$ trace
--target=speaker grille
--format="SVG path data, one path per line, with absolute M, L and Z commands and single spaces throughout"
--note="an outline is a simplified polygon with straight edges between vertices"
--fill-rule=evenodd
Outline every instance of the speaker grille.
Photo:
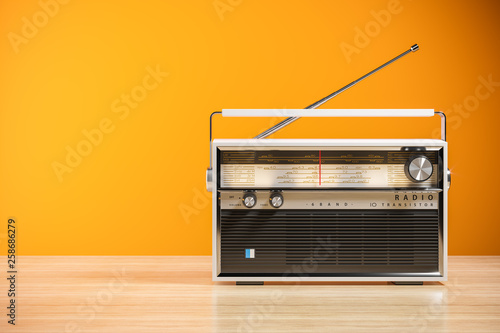
M 220 216 L 220 254 L 221 273 L 284 273 L 296 275 L 363 274 L 422 273 L 438 271 L 440 219 L 438 210 L 248 210 L 222 210 Z M 245 249 L 253 249 L 255 256 L 251 258 L 245 258 Z

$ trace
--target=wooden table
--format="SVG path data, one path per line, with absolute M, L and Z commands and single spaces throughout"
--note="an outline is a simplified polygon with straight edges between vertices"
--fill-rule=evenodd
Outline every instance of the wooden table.
M 16 283 L 16 327 L 7 324 L 8 286 L 4 274 L 0 284 L 1 332 L 339 332 L 343 331 L 380 332 L 500 332 L 500 257 L 449 257 L 449 281 L 445 283 L 426 283 L 422 286 L 396 286 L 386 282 L 362 283 L 267 283 L 263 286 L 237 286 L 232 283 L 215 283 L 211 281 L 211 257 L 119 256 L 35 256 L 18 258 L 18 275 Z

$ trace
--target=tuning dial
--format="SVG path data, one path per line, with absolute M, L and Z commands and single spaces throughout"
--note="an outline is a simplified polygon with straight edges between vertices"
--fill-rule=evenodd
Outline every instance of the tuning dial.
M 270 205 L 275 208 L 278 208 L 282 206 L 283 202 L 284 202 L 283 197 L 280 193 L 273 193 L 270 197 L 269 202 L 270 200 Z
M 245 207 L 250 208 L 254 207 L 257 201 L 256 195 L 252 193 L 248 193 L 244 195 L 242 200 Z
M 433 167 L 431 162 L 426 156 L 420 155 L 422 156 L 416 156 L 412 157 L 406 162 L 405 169 L 405 174 L 411 181 L 416 182 L 422 182 L 428 180 L 431 176 L 433 172 Z

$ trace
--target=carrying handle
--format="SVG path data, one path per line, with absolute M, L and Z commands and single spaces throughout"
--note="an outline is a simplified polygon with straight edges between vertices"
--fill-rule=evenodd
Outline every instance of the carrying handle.
M 222 117 L 431 117 L 435 114 L 433 109 L 319 109 L 312 111 L 305 109 L 222 109 Z
M 435 111 L 432 109 L 318 109 L 313 112 L 302 109 L 224 109 L 220 111 L 213 112 L 210 116 L 210 162 L 208 170 L 212 170 L 212 119 L 215 114 L 220 114 L 224 117 L 308 117 L 430 117 L 435 115 L 439 115 L 441 119 L 441 139 L 446 142 L 446 115 L 441 111 Z M 208 179 L 208 171 L 207 176 Z
M 377 109 L 373 110 L 365 109 L 343 109 L 333 110 L 321 109 L 314 112 L 307 112 L 302 116 L 307 117 L 394 117 L 429 117 L 435 115 L 439 115 L 441 119 L 441 139 L 446 142 L 446 115 L 440 111 L 435 112 L 431 109 Z M 210 164 L 206 171 L 206 181 L 207 191 L 212 192 L 213 181 L 212 164 L 212 119 L 214 115 L 219 114 L 228 117 L 246 117 L 250 116 L 271 117 L 277 116 L 286 117 L 291 113 L 301 113 L 305 110 L 287 110 L 265 109 L 225 109 L 227 110 L 213 112 L 210 116 Z M 449 184 L 451 181 L 451 175 L 449 169 L 447 174 Z M 318 115 L 323 111 L 324 115 Z

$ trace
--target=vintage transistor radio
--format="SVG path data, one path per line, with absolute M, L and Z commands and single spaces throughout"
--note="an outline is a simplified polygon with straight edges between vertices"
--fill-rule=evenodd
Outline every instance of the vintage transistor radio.
M 447 280 L 447 200 L 450 183 L 445 117 L 443 113 L 428 109 L 348 110 L 231 110 L 218 111 L 224 116 L 281 116 L 289 118 L 253 139 L 230 139 L 212 140 L 212 122 L 210 120 L 211 166 L 207 171 L 207 189 L 213 192 L 213 281 L 234 281 L 238 284 L 261 284 L 265 281 L 391 281 L 402 284 Z M 437 114 L 441 117 L 443 139 L 264 139 L 270 134 L 301 117 L 430 117 Z M 411 49 L 343 88 L 308 107 L 312 109 L 411 51 L 416 51 L 419 47 L 414 45 Z

